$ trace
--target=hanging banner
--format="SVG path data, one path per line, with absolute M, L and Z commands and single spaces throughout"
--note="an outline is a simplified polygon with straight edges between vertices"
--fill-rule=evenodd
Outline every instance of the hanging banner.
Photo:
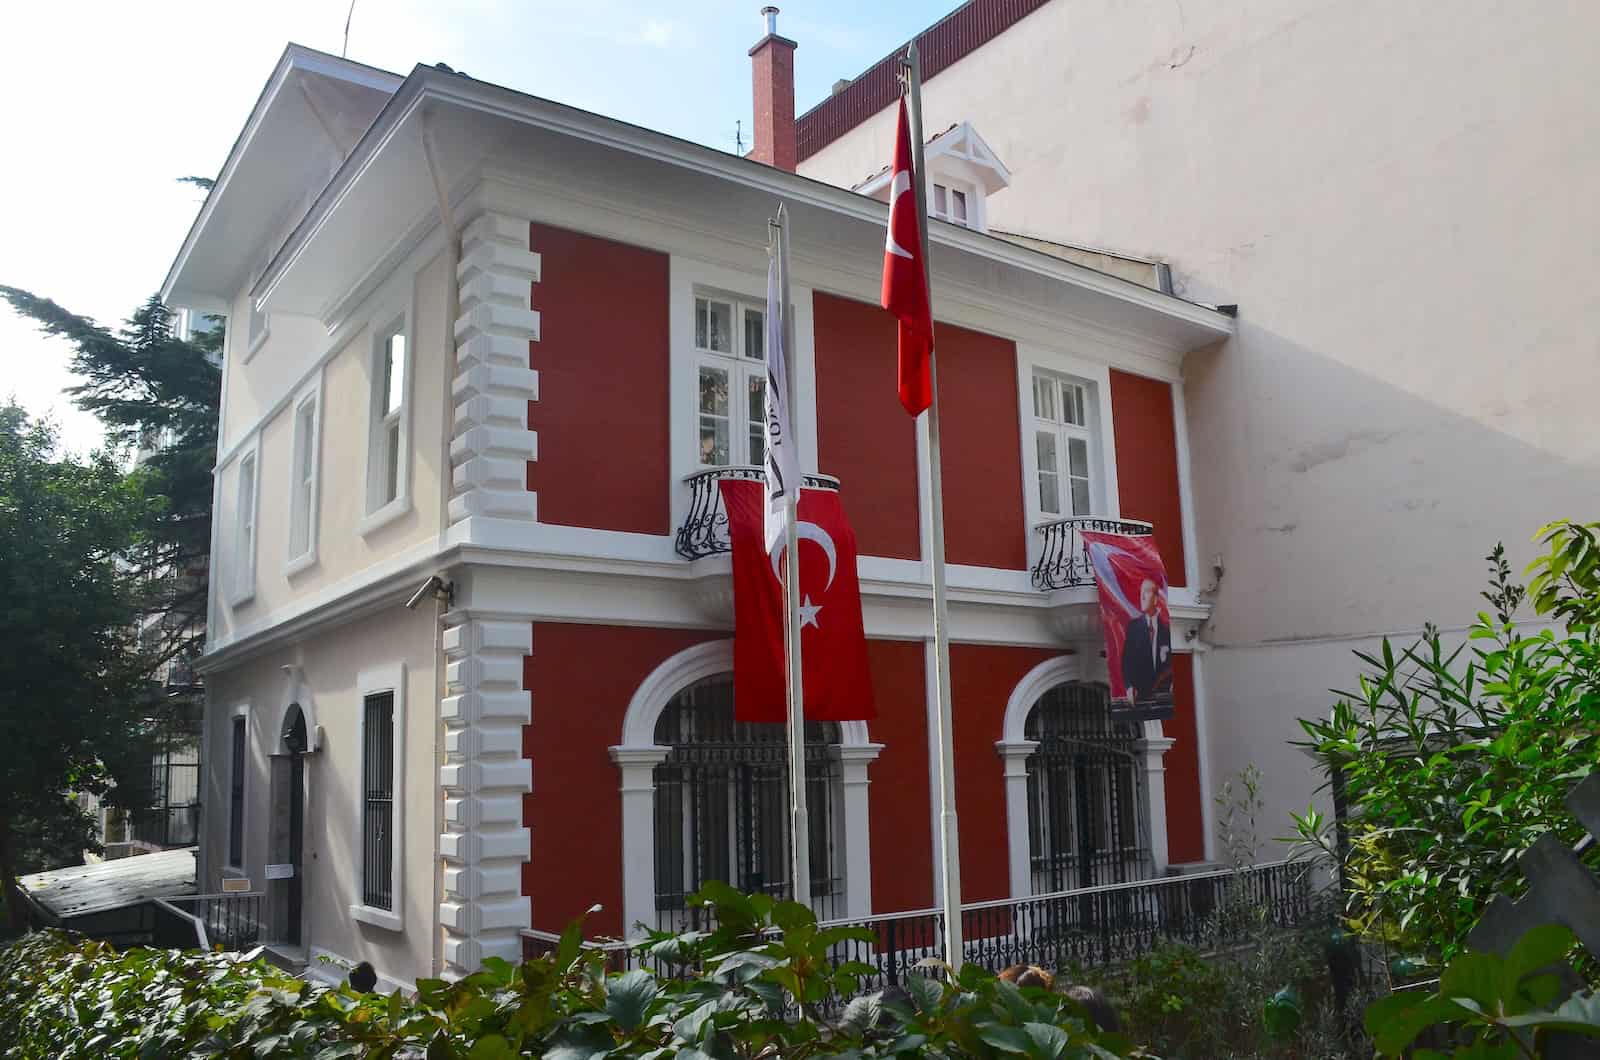
M 1110 711 L 1112 719 L 1126 721 L 1166 720 L 1174 714 L 1172 647 L 1167 578 L 1154 537 L 1078 531 L 1097 580 L 1111 698 Z

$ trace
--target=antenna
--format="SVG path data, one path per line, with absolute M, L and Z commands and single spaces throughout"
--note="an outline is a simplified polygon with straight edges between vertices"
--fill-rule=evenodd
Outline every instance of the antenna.
M 341 52 L 341 58 L 347 57 L 350 26 L 356 0 L 351 0 L 347 13 L 347 19 L 344 27 L 343 44 Z
M 744 154 L 744 150 L 742 138 L 742 121 L 736 121 L 736 133 L 735 137 L 736 153 L 741 156 Z

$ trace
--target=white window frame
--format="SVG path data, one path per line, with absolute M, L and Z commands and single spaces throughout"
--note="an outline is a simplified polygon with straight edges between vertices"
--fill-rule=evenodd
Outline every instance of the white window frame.
M 246 878 L 249 859 L 248 838 L 251 833 L 249 826 L 250 812 L 251 706 L 249 702 L 235 704 L 227 713 L 227 786 L 224 790 L 227 813 L 224 826 L 222 875 L 226 878 Z M 240 822 L 240 861 L 236 864 L 229 862 L 232 843 L 232 817 L 231 806 L 232 790 L 235 779 L 240 781 L 242 808 Z M 243 775 L 236 779 L 233 773 L 232 740 L 235 722 L 243 718 L 244 733 Z
M 765 343 L 765 301 L 697 286 L 691 311 L 696 327 L 694 339 L 696 398 L 694 412 L 692 455 L 698 470 L 710 470 L 717 467 L 758 465 L 763 461 L 752 454 L 750 442 L 750 424 L 746 403 L 750 378 L 760 378 L 764 389 L 767 368 L 765 356 L 758 360 L 750 357 L 747 351 L 745 316 L 752 311 L 762 315 L 762 336 Z M 700 434 L 702 411 L 699 405 L 699 381 L 701 372 L 707 368 L 725 371 L 729 374 L 728 435 L 729 460 L 724 464 L 707 464 L 701 457 Z M 731 308 L 733 339 L 730 351 L 723 353 L 698 344 L 699 305 L 702 301 L 727 303 Z M 740 424 L 735 432 L 734 423 Z
M 406 718 L 406 667 L 403 661 L 359 672 L 355 693 L 357 732 L 353 747 L 356 757 L 353 814 L 353 832 L 358 850 L 363 826 L 365 781 L 362 775 L 366 744 L 366 720 L 365 701 L 369 696 L 387 693 L 393 695 L 393 768 L 394 786 L 392 806 L 391 883 L 392 911 L 365 905 L 361 900 L 364 885 L 359 864 L 353 876 L 354 899 L 349 907 L 350 916 L 358 921 L 395 932 L 404 931 L 404 855 L 406 799 L 405 746 Z
M 291 577 L 316 564 L 318 557 L 320 499 L 321 415 L 323 407 L 322 376 L 320 370 L 297 395 L 291 406 L 291 458 L 289 478 L 289 502 L 286 509 L 289 514 L 285 576 Z M 309 441 L 301 435 L 302 415 L 309 406 L 310 436 Z M 305 546 L 296 553 L 296 532 L 303 519 L 305 527 Z M 302 470 L 309 454 L 310 476 L 309 490 L 302 490 Z
M 928 209 L 931 216 L 949 223 L 981 231 L 978 214 L 978 203 L 982 200 L 978 190 L 972 185 L 963 181 L 954 181 L 941 177 L 932 177 L 929 182 L 928 199 Z M 962 196 L 963 216 L 958 217 L 953 208 L 955 194 Z
M 246 294 L 246 321 L 245 336 L 246 344 L 243 360 L 248 363 L 266 342 L 270 336 L 270 315 L 259 310 L 254 299 Z
M 256 565 L 259 548 L 259 503 L 261 476 L 259 434 L 237 456 L 235 472 L 235 501 L 233 527 L 232 570 L 229 575 L 230 606 L 237 607 L 254 600 L 256 585 Z M 246 490 L 245 473 L 248 467 L 251 479 Z
M 370 384 L 365 516 L 358 526 L 358 532 L 365 537 L 411 510 L 411 424 L 416 371 L 418 361 L 412 312 L 392 310 L 375 316 L 371 332 L 369 359 Z M 389 471 L 385 441 L 390 416 L 385 414 L 385 362 L 388 340 L 396 334 L 403 334 L 406 340 L 405 368 L 400 407 L 392 416 L 397 417 L 399 434 L 397 452 L 398 466 L 395 470 L 396 492 L 394 498 L 384 499 L 384 487 Z
M 1089 439 L 1090 517 L 1109 519 L 1121 518 L 1116 472 L 1116 458 L 1110 392 L 1110 367 L 1068 354 L 1018 344 L 1017 358 L 1020 441 L 1023 461 L 1023 489 L 1027 519 L 1028 559 L 1030 565 L 1038 559 L 1042 539 L 1035 529 L 1044 523 L 1070 517 L 1066 514 L 1043 513 L 1039 501 L 1038 487 L 1039 473 L 1035 435 L 1037 423 L 1034 413 L 1033 380 L 1038 371 L 1086 387 L 1085 408 L 1089 422 L 1087 430 L 1081 433 Z M 1064 446 L 1057 451 L 1064 505 L 1070 502 L 1066 484 L 1067 453 Z

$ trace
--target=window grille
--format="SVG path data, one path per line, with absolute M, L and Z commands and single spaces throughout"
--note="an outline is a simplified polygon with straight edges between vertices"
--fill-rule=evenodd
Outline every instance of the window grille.
M 1110 721 L 1108 690 L 1102 686 L 1068 683 L 1048 691 L 1034 706 L 1025 724 L 1025 737 L 1039 744 L 1026 762 L 1032 883 L 1035 894 L 1144 879 L 1152 871 L 1140 728 L 1138 723 Z
M 696 683 L 673 699 L 656 723 L 655 743 L 671 748 L 667 758 L 654 768 L 656 904 L 658 926 L 666 930 L 700 926 L 703 911 L 687 909 L 685 899 L 708 881 L 721 880 L 746 893 L 763 892 L 782 899 L 790 896 L 788 831 L 789 805 L 785 725 L 735 722 L 731 675 L 721 675 Z M 838 723 L 807 722 L 805 750 L 812 904 L 820 919 L 844 914 L 844 884 L 837 807 L 842 805 Z
M 368 907 L 393 911 L 393 789 L 394 785 L 393 724 L 394 697 L 392 691 L 367 696 L 364 701 L 363 819 L 363 903 Z
M 243 866 L 242 849 L 243 835 L 246 734 L 246 717 L 235 717 L 232 722 L 231 768 L 230 781 L 230 807 L 228 849 L 228 863 L 232 866 Z

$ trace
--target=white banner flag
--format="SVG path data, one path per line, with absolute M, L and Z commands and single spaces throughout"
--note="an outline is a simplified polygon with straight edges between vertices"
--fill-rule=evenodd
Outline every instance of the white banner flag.
M 767 379 L 765 391 L 765 541 L 769 553 L 780 547 L 785 531 L 788 505 L 791 497 L 797 502 L 801 482 L 795 441 L 792 437 L 787 385 L 788 378 L 785 312 L 778 272 L 782 240 L 787 239 L 785 227 L 775 228 L 780 245 L 774 246 L 770 254 L 765 325 Z

